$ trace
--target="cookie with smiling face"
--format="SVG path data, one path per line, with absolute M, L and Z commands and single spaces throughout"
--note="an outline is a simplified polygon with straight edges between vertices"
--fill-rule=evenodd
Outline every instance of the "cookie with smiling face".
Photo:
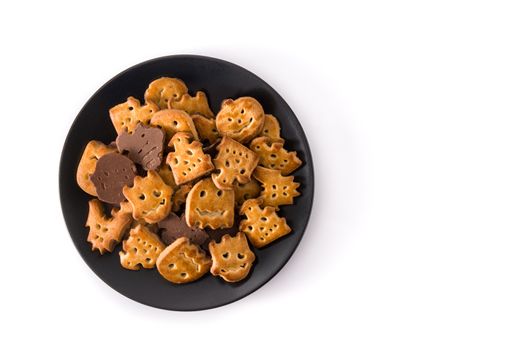
M 222 136 L 227 136 L 241 143 L 245 143 L 249 141 L 261 132 L 263 128 L 265 118 L 264 111 L 260 103 L 255 99 L 251 97 L 241 97 L 235 100 L 229 99 L 223 101 L 219 112 L 216 117 L 216 123 L 217 129 Z
M 255 254 L 251 251 L 244 233 L 239 232 L 233 237 L 227 234 L 223 236 L 218 244 L 214 241 L 210 242 L 209 248 L 212 259 L 212 264 L 210 272 L 215 276 L 219 276 L 228 282 L 237 282 L 243 279 L 248 275 L 253 263 L 255 259 Z
M 161 109 L 167 109 L 168 107 L 169 100 L 173 98 L 177 100 L 182 98 L 182 96 L 188 92 L 188 88 L 182 80 L 175 78 L 166 77 L 162 77 L 155 80 L 150 83 L 145 93 L 144 97 L 146 102 L 152 103 L 156 105 Z

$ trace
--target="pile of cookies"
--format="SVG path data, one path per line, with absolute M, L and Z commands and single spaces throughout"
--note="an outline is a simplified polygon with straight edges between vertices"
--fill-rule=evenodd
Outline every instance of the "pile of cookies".
M 291 232 L 286 220 L 277 214 L 279 206 L 293 204 L 299 185 L 290 174 L 302 164 L 296 153 L 285 149 L 277 117 L 265 113 L 260 103 L 250 96 L 224 100 L 216 116 L 211 110 L 205 93 L 200 91 L 192 96 L 184 82 L 176 78 L 162 77 L 150 83 L 144 95 L 145 104 L 132 97 L 110 109 L 109 115 L 117 134 L 116 140 L 109 145 L 93 140 L 86 145 L 77 170 L 77 182 L 81 189 L 98 198 L 90 200 L 86 225 L 90 229 L 86 240 L 101 254 L 112 252 L 121 241 L 120 261 L 123 268 L 132 270 L 157 268 L 158 272 L 168 281 L 179 284 L 197 280 L 208 272 L 228 282 L 237 282 L 247 277 L 255 260 L 255 255 L 250 247 L 261 248 Z M 105 214 L 106 206 L 112 207 L 110 217 Z

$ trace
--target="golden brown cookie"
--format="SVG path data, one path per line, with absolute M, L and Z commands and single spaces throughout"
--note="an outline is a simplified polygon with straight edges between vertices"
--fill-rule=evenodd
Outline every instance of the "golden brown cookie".
M 266 114 L 265 116 L 263 128 L 260 134 L 260 136 L 264 136 L 268 137 L 273 141 L 285 141 L 281 138 L 280 133 L 280 126 L 278 121 L 276 117 L 271 114 Z
M 165 160 L 157 170 L 158 174 L 160 175 L 165 184 L 166 184 L 175 189 L 177 187 L 174 179 L 172 170 L 171 169 L 168 164 L 165 163 Z
M 158 111 L 158 106 L 152 103 L 147 103 L 141 107 L 140 101 L 132 97 L 128 97 L 127 101 L 112 107 L 109 111 L 110 117 L 117 134 L 124 132 L 130 133 L 134 131 L 138 123 L 142 123 L 144 125 L 149 125 L 151 119 L 154 113 Z
M 253 245 L 258 248 L 261 248 L 283 236 L 291 232 L 290 228 L 287 224 L 285 218 L 280 218 L 276 213 L 276 208 L 267 205 L 263 210 L 260 206 L 263 200 L 259 199 L 250 199 L 245 201 L 240 210 L 241 215 L 246 215 L 247 219 L 240 221 L 240 230 L 246 234 Z
M 169 143 L 172 148 L 173 146 L 174 151 L 169 153 L 166 158 L 166 162 L 172 170 L 176 185 L 180 185 L 186 183 L 205 175 L 214 169 L 214 166 L 211 160 L 211 157 L 203 152 L 201 143 L 192 139 L 191 133 L 178 132 L 173 137 Z
M 192 282 L 198 279 L 210 270 L 211 260 L 197 245 L 192 244 L 187 237 L 180 237 L 167 247 L 159 256 L 156 263 L 159 273 L 167 280 L 176 284 Z
M 188 94 L 184 94 L 181 98 L 172 97 L 169 102 L 168 105 L 170 109 L 177 109 L 182 110 L 186 112 L 191 115 L 195 114 L 199 114 L 208 118 L 213 118 L 214 115 L 209 106 L 207 98 L 205 93 L 199 90 L 194 98 Z
M 98 250 L 100 254 L 104 254 L 106 252 L 112 252 L 116 244 L 121 241 L 127 229 L 132 222 L 132 218 L 129 212 L 124 209 L 113 209 L 111 213 L 111 217 L 107 218 L 104 213 L 102 203 L 97 199 L 93 199 L 89 201 L 89 210 L 86 227 L 89 227 L 89 231 L 87 239 L 92 245 L 92 250 Z
M 122 267 L 131 270 L 139 270 L 141 264 L 143 268 L 150 269 L 155 266 L 158 257 L 165 248 L 164 244 L 157 235 L 152 232 L 145 226 L 139 224 L 130 230 L 130 235 L 123 243 L 123 251 L 119 252 L 120 260 Z
M 97 195 L 95 186 L 89 177 L 94 173 L 98 159 L 104 155 L 116 151 L 114 147 L 107 146 L 101 142 L 93 140 L 86 145 L 77 169 L 76 177 L 78 186 L 87 193 L 93 196 Z
M 278 170 L 284 175 L 288 175 L 297 169 L 302 163 L 302 162 L 297 156 L 296 152 L 288 152 L 283 146 L 283 142 L 279 141 L 273 141 L 268 137 L 257 137 L 251 141 L 250 148 L 252 150 L 259 156 L 259 164 L 267 168 Z
M 223 137 L 220 144 L 217 147 L 219 152 L 213 161 L 214 166 L 219 170 L 219 174 L 212 174 L 212 178 L 216 186 L 221 189 L 233 189 L 234 184 L 237 180 L 238 183 L 244 184 L 249 182 L 252 173 L 257 165 L 258 157 L 254 152 L 241 144 L 228 137 Z
M 180 211 L 182 206 L 186 201 L 187 196 L 190 191 L 192 187 L 192 184 L 184 184 L 177 188 L 172 197 L 172 211 L 176 213 Z
M 171 98 L 179 99 L 188 92 L 188 88 L 182 80 L 176 78 L 162 77 L 151 82 L 149 86 L 144 95 L 145 101 L 148 101 L 157 105 L 160 109 L 164 109 L 168 108 L 168 103 Z
M 216 128 L 215 119 L 206 118 L 200 115 L 192 115 L 192 119 L 199 135 L 200 139 L 207 141 L 211 144 L 218 140 L 220 136 Z
M 262 184 L 263 190 L 260 198 L 262 198 L 264 206 L 272 206 L 277 207 L 280 205 L 284 205 L 293 204 L 293 198 L 301 194 L 297 190 L 300 184 L 293 181 L 295 177 L 291 176 L 282 176 L 279 170 L 273 170 L 258 166 L 253 173 L 254 178 Z
M 208 177 L 196 183 L 189 192 L 186 201 L 185 215 L 188 226 L 201 228 L 208 227 L 213 229 L 231 227 L 234 221 L 234 194 L 233 190 L 220 190 L 214 184 L 211 178 Z
M 215 276 L 219 276 L 229 282 L 237 282 L 245 278 L 249 273 L 255 258 L 255 254 L 251 251 L 245 236 L 243 232 L 238 232 L 234 237 L 227 235 L 222 236 L 221 241 L 218 243 L 211 241 L 209 245 L 209 248 L 212 259 L 212 264 L 210 272 Z
M 143 219 L 150 224 L 158 222 L 165 218 L 169 213 L 171 209 L 171 198 L 173 193 L 173 189 L 164 183 L 159 174 L 155 171 L 149 170 L 146 177 L 135 176 L 132 187 L 124 186 L 123 191 L 124 195 L 131 205 L 133 210 L 133 218 L 136 220 Z
M 235 100 L 229 99 L 223 101 L 219 112 L 216 117 L 216 123 L 217 129 L 222 136 L 227 136 L 241 143 L 247 142 L 259 134 L 262 130 L 265 118 L 263 108 L 257 100 L 251 97 L 242 97 Z
M 197 131 L 194 124 L 192 119 L 186 112 L 179 110 L 174 110 L 168 109 L 156 112 L 151 119 L 151 125 L 159 127 L 165 132 L 166 137 L 166 141 L 170 141 L 175 133 L 180 132 L 187 132 L 191 133 L 193 137 L 197 140 L 199 140 Z
M 234 185 L 235 198 L 236 206 L 240 207 L 246 200 L 259 197 L 261 190 L 259 183 L 255 179 L 251 179 L 248 183 L 244 184 L 236 183 Z

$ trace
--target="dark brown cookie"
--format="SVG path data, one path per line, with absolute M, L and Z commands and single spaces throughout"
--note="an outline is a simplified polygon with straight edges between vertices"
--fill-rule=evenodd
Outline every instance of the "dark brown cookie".
M 166 245 L 170 245 L 172 243 L 177 239 L 181 237 L 187 237 L 191 243 L 198 245 L 202 244 L 208 240 L 208 235 L 206 231 L 195 228 L 195 229 L 188 226 L 185 219 L 184 214 L 180 217 L 175 214 L 172 213 L 165 219 L 158 223 L 159 231 L 162 240 Z
M 147 127 L 139 123 L 131 135 L 126 132 L 120 133 L 116 140 L 117 147 L 120 153 L 127 152 L 128 157 L 137 164 L 141 164 L 145 170 L 154 170 L 161 166 L 165 134 L 161 129 L 154 127 Z
M 116 153 L 108 153 L 100 158 L 97 162 L 95 170 L 93 174 L 90 178 L 95 186 L 98 198 L 102 201 L 113 204 L 118 204 L 125 200 L 122 190 L 124 186 L 132 186 L 134 178 L 136 174 L 136 169 L 135 165 L 130 159 L 123 155 Z

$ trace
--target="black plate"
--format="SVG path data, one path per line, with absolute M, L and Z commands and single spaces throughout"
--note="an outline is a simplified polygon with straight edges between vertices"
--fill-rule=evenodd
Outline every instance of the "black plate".
M 306 137 L 299 122 L 291 109 L 279 94 L 259 77 L 241 67 L 225 61 L 208 57 L 188 55 L 177 55 L 153 59 L 130 68 L 113 78 L 97 91 L 84 106 L 73 123 L 64 144 L 61 160 L 59 178 L 61 205 L 68 230 L 77 249 L 90 268 L 106 283 L 120 293 L 138 302 L 158 308 L 183 311 L 207 309 L 231 303 L 253 292 L 268 281 L 286 264 L 301 240 L 309 218 L 313 200 L 314 180 L 312 159 Z M 295 204 L 282 207 L 279 214 L 285 217 L 293 230 L 291 234 L 260 250 L 254 249 L 257 259 L 249 278 L 235 284 L 230 284 L 208 274 L 196 282 L 183 285 L 175 285 L 163 279 L 156 270 L 129 271 L 120 266 L 118 253 L 120 246 L 116 247 L 113 253 L 101 256 L 96 252 L 92 252 L 90 245 L 86 240 L 88 230 L 84 226 L 87 215 L 89 195 L 83 192 L 76 184 L 76 169 L 85 145 L 93 139 L 108 143 L 115 139 L 116 135 L 107 111 L 113 106 L 125 101 L 128 96 L 133 96 L 141 100 L 150 81 L 163 76 L 171 76 L 183 79 L 192 93 L 200 89 L 206 92 L 213 111 L 217 112 L 223 99 L 250 95 L 260 101 L 266 113 L 272 113 L 279 119 L 288 150 L 296 150 L 304 165 L 293 174 L 300 183 L 301 196 L 295 198 Z

